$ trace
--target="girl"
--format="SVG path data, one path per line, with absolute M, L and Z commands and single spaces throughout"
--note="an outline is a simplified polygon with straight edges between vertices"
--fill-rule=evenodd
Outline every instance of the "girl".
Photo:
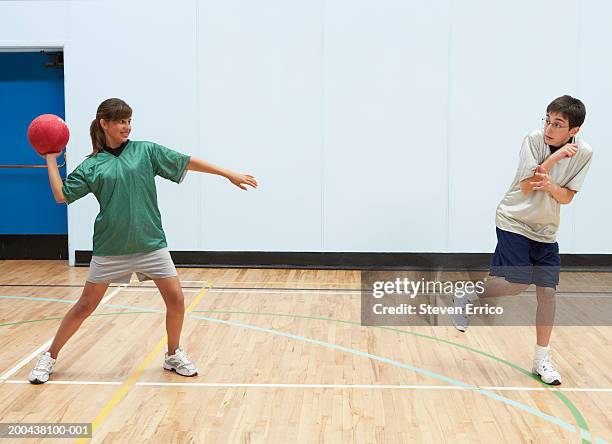
M 166 328 L 168 340 L 168 349 L 162 367 L 184 376 L 197 376 L 197 369 L 180 346 L 180 337 L 184 316 L 184 298 L 176 270 L 168 250 L 157 202 L 155 179 L 157 175 L 177 183 L 181 182 L 188 170 L 210 173 L 226 177 L 233 184 L 244 190 L 246 185 L 256 188 L 257 184 L 253 176 L 240 174 L 212 165 L 202 160 L 179 153 L 152 142 L 130 141 L 132 109 L 122 99 L 110 98 L 101 103 L 90 128 L 93 151 L 62 183 L 56 161 L 60 153 L 46 154 L 50 183 L 56 202 L 69 204 L 92 192 L 100 204 L 100 211 L 95 220 L 93 242 L 93 253 L 87 280 L 80 298 L 63 319 L 50 348 L 40 356 L 29 377 L 30 383 L 39 384 L 47 382 L 52 371 L 59 351 L 87 317 L 95 310 L 110 284 L 114 282 L 129 282 L 134 271 L 140 281 L 152 279 L 159 290 L 166 305 Z

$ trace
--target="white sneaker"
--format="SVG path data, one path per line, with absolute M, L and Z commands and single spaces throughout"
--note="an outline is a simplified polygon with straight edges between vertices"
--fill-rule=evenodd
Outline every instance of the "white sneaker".
M 464 295 L 457 295 L 455 289 L 455 293 L 453 296 L 453 306 L 457 312 L 451 314 L 451 319 L 456 329 L 464 333 L 468 329 L 470 321 L 470 316 L 467 312 L 468 307 L 471 307 L 478 298 L 476 292 L 468 292 L 464 290 Z
M 189 359 L 184 351 L 180 347 L 176 349 L 174 354 L 169 356 L 166 352 L 165 359 L 163 365 L 163 369 L 175 371 L 178 374 L 184 376 L 194 376 L 198 374 L 198 371 L 196 367 Z
M 30 383 L 35 384 L 42 384 L 48 381 L 50 375 L 53 371 L 54 363 L 55 365 L 56 360 L 51 357 L 50 352 L 47 351 L 40 355 L 37 362 L 35 366 L 32 370 L 28 378 Z
M 548 356 L 546 358 L 538 360 L 534 359 L 533 364 L 532 373 L 540 377 L 541 381 L 547 384 L 552 385 L 561 385 L 561 377 L 558 371 L 554 367 Z

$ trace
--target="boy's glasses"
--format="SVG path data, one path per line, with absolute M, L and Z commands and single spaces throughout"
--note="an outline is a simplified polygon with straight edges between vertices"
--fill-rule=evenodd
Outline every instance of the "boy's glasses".
M 551 122 L 549 118 L 547 117 L 543 118 L 542 117 L 542 121 L 544 128 L 548 127 L 548 125 L 551 125 L 553 129 L 569 128 L 569 125 L 565 126 L 564 126 L 559 123 L 555 122 Z

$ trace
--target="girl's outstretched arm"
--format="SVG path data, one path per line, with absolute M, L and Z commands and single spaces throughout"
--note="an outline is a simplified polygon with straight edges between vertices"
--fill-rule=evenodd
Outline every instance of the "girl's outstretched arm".
M 253 176 L 246 174 L 241 174 L 211 164 L 203 160 L 193 157 L 191 157 L 187 167 L 188 170 L 218 175 L 225 177 L 232 183 L 242 189 L 247 190 L 245 184 L 257 189 L 257 183 Z

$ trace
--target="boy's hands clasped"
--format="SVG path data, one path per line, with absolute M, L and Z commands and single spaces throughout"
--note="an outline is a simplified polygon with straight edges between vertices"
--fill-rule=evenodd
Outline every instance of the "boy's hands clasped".
M 550 191 L 550 188 L 555 184 L 551 180 L 548 172 L 541 165 L 537 165 L 534 176 L 533 177 L 540 180 L 533 181 L 531 182 L 532 190 L 535 191 Z
M 534 191 L 545 191 L 550 192 L 555 185 L 555 184 L 551 179 L 548 171 L 540 165 L 537 165 L 533 178 L 538 179 L 530 182 L 531 188 Z M 578 150 L 578 145 L 575 143 L 568 143 L 552 154 L 557 161 L 575 156 Z

